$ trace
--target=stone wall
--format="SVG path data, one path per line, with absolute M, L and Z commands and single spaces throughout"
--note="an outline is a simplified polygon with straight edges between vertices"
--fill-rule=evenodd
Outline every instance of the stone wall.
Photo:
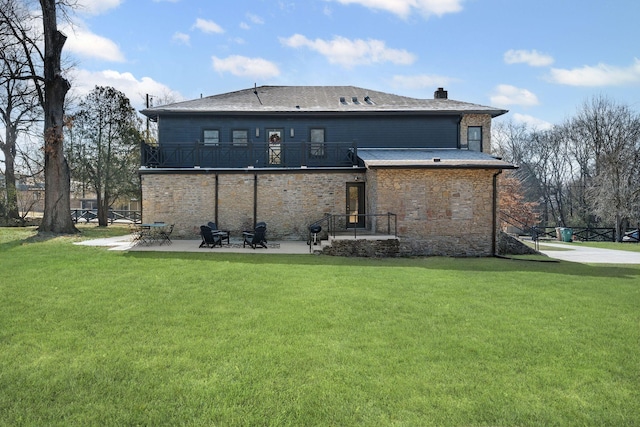
M 367 181 L 370 191 L 376 191 L 377 212 L 389 212 L 397 214 L 398 233 L 400 239 L 400 254 L 408 255 L 492 256 L 493 222 L 493 175 L 496 171 L 480 169 L 377 169 L 368 171 Z
M 400 238 L 392 249 L 369 243 L 350 249 L 352 252 L 377 254 L 386 251 L 392 254 L 407 255 L 490 256 L 493 250 L 493 170 L 475 169 L 370 169 L 365 173 L 361 171 L 319 171 L 279 172 L 215 173 L 204 170 L 198 173 L 148 173 L 142 175 L 143 222 L 162 221 L 175 224 L 174 234 L 180 238 L 198 238 L 200 225 L 217 220 L 219 228 L 231 231 L 233 237 L 240 237 L 242 231 L 253 228 L 254 207 L 258 220 L 267 222 L 269 239 L 306 240 L 308 225 L 327 214 L 345 212 L 346 184 L 350 182 L 366 182 L 368 213 L 385 214 L 389 212 L 397 215 L 397 233 Z M 370 220 L 371 232 L 387 233 L 387 220 Z
M 460 129 L 460 140 L 462 145 L 467 145 L 468 129 L 469 126 L 482 126 L 482 151 L 487 154 L 491 154 L 491 116 L 487 114 L 465 114 L 462 119 Z
M 332 239 L 331 245 L 322 247 L 322 254 L 335 256 L 358 257 L 397 257 L 400 253 L 400 245 L 398 239 L 386 239 L 382 240 L 364 239 L 355 240 L 345 239 Z
M 217 207 L 219 228 L 230 230 L 233 236 L 240 236 L 243 230 L 252 229 L 254 213 L 254 188 L 256 200 L 255 209 L 257 221 L 265 221 L 268 226 L 268 236 L 273 239 L 307 240 L 307 225 L 322 218 L 327 213 L 344 212 L 346 183 L 364 179 L 364 173 L 357 171 L 347 171 L 329 172 L 309 171 L 295 173 L 279 172 L 215 173 L 203 170 L 199 173 L 150 173 L 142 175 L 143 213 L 143 222 L 162 221 L 175 224 L 174 234 L 185 239 L 199 236 L 199 226 L 215 220 L 216 206 L 216 185 L 218 190 Z
M 540 253 L 534 249 L 528 246 L 524 243 L 516 238 L 504 232 L 500 232 L 498 236 L 497 252 L 501 255 L 539 255 Z

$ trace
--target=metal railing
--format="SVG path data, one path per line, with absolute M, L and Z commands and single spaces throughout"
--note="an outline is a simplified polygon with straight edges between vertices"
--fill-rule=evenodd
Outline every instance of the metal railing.
M 313 249 L 312 236 L 311 230 L 313 226 L 322 226 L 324 223 L 327 227 L 326 231 L 327 235 L 335 238 L 339 232 L 346 236 L 352 236 L 355 240 L 359 236 L 383 234 L 387 235 L 391 235 L 397 238 L 397 215 L 393 213 L 387 213 L 383 214 L 327 214 L 321 219 L 316 221 L 308 226 L 308 241 L 311 253 Z M 382 219 L 382 224 L 377 220 Z
M 355 142 L 326 142 L 322 143 L 300 142 L 285 142 L 275 145 L 262 142 L 247 142 L 243 143 L 221 142 L 214 144 L 197 143 L 163 143 L 157 146 L 142 143 L 141 150 L 141 166 L 149 168 L 246 168 L 251 167 L 260 168 L 321 167 L 349 167 L 357 165 L 357 148 Z

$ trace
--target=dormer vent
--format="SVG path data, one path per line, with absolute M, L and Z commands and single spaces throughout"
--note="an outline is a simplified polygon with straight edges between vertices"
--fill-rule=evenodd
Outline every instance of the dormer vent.
M 346 99 L 345 97 L 340 97 L 339 99 L 341 104 L 344 105 L 346 105 L 347 104 Z
M 353 104 L 359 104 L 358 98 L 355 96 L 353 96 L 352 99 Z
M 374 104 L 370 97 L 369 96 L 365 96 L 364 100 L 366 104 L 372 105 Z

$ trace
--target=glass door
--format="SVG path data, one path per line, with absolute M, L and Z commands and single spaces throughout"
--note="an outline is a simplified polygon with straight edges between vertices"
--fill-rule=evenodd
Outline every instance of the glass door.
M 269 165 L 278 165 L 282 164 L 282 157 L 281 144 L 283 140 L 283 129 L 267 129 L 266 135 L 268 140 L 269 147 L 268 149 Z
M 357 183 L 347 183 L 346 194 L 347 194 L 346 201 L 347 228 L 364 228 L 366 223 L 365 210 L 365 182 L 359 182 Z

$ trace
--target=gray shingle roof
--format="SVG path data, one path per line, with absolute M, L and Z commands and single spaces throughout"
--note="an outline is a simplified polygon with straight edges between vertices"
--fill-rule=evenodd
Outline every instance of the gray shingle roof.
M 514 165 L 485 153 L 455 149 L 368 149 L 360 148 L 357 152 L 358 157 L 362 160 L 367 168 L 415 167 L 436 168 L 476 168 L 499 169 L 514 169 Z
M 304 112 L 404 112 L 452 114 L 463 113 L 478 113 L 489 114 L 494 117 L 506 113 L 506 110 L 448 99 L 421 99 L 402 96 L 351 86 L 260 86 L 260 87 L 241 90 L 147 109 L 142 111 L 146 116 L 155 117 L 164 113 L 273 113 Z

